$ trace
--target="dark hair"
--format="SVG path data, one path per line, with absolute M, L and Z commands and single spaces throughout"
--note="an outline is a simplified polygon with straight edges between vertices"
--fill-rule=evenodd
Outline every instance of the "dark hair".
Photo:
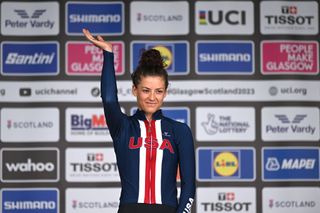
M 161 55 L 159 51 L 155 49 L 151 49 L 144 51 L 141 56 L 139 63 L 135 70 L 131 75 L 132 81 L 135 87 L 137 87 L 141 80 L 141 76 L 145 77 L 148 76 L 157 76 L 162 77 L 165 83 L 165 89 L 167 89 L 168 85 L 168 74 L 164 67 L 165 67 L 165 64 Z

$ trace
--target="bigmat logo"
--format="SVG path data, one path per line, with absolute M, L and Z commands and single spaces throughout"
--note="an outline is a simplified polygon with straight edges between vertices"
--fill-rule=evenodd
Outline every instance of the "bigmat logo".
M 41 142 L 57 142 L 59 139 L 59 130 L 60 126 L 59 117 L 59 110 L 56 108 L 2 108 L 1 113 L 1 138 L 2 142 Z
M 59 34 L 59 2 L 2 2 L 1 7 L 1 32 L 3 35 L 24 36 L 40 36 L 55 35 Z
M 216 187 L 212 188 L 202 187 L 197 187 L 197 213 L 217 212 L 244 213 L 256 213 L 256 189 L 251 187 L 237 187 L 227 188 Z
M 267 188 L 263 188 L 262 193 L 262 197 L 263 213 L 319 213 L 320 205 L 320 187 L 269 187 Z
M 184 1 L 157 2 L 145 1 L 140 2 L 138 1 L 133 1 L 130 5 L 130 12 L 131 16 L 130 21 L 130 28 L 131 34 L 136 35 L 185 35 L 189 33 L 189 6 L 188 2 Z
M 29 213 L 33 212 L 42 213 L 59 213 L 59 193 L 58 189 L 52 188 L 20 188 L 2 188 L 1 191 L 1 197 L 2 205 L 0 205 L 0 212 L 5 213 Z
M 102 68 L 103 64 L 103 52 L 102 50 L 87 42 L 71 41 L 66 43 L 66 73 L 69 75 L 101 75 Z M 111 41 L 114 55 L 114 63 L 115 71 L 116 75 L 124 74 L 124 42 Z
M 89 142 L 87 141 L 101 142 L 112 141 L 106 121 L 104 113 L 103 108 L 66 108 L 66 137 L 67 141 L 72 142 Z
M 269 148 L 263 148 L 262 153 L 262 176 L 263 180 L 268 181 L 319 181 L 319 148 L 311 147 L 289 147 L 281 148 L 271 147 Z
M 196 110 L 196 137 L 198 141 L 254 141 L 255 137 L 255 109 L 247 107 L 197 107 Z
M 254 33 L 254 14 L 253 3 L 248 1 L 247 2 L 227 1 L 209 2 L 199 1 L 196 2 L 195 17 L 195 29 L 197 34 L 207 35 L 220 34 L 239 34 L 250 35 Z
M 198 41 L 196 44 L 196 55 L 195 53 L 196 61 L 196 65 L 195 69 L 198 74 L 253 74 L 254 70 L 254 46 L 253 42 L 249 41 L 220 41 L 216 42 L 214 41 L 210 42 L 206 41 Z
M 315 1 L 262 1 L 260 5 L 260 21 L 261 19 L 260 29 L 262 34 L 285 34 L 316 35 L 318 32 L 319 19 L 318 12 L 318 3 Z
M 170 75 L 188 74 L 189 70 L 189 43 L 186 41 L 176 41 L 172 42 L 168 41 L 148 41 L 144 42 L 143 40 L 138 42 L 133 42 L 131 45 L 132 56 L 131 61 L 131 72 L 137 67 L 141 53 L 144 50 L 151 49 L 155 49 L 159 50 L 163 58 L 166 65 L 166 69 Z
M 113 213 L 117 213 L 119 205 L 120 188 L 103 188 L 98 188 L 66 188 L 66 213 L 100 213 L 104 212 Z
M 315 74 L 319 73 L 319 47 L 318 42 L 314 41 L 263 41 L 261 44 L 261 72 L 264 74 Z
M 1 42 L 1 73 L 4 75 L 57 75 L 59 72 L 59 44 L 56 42 L 44 42 Z
M 320 137 L 319 131 L 320 127 L 319 128 L 320 121 L 319 108 L 313 107 L 266 107 L 262 109 L 262 131 L 262 139 L 265 141 L 318 141 Z
M 223 147 L 215 148 L 207 147 L 205 148 L 198 148 L 197 151 L 197 179 L 200 181 L 253 181 L 255 178 L 255 150 L 252 148 Z
M 114 150 L 113 148 L 73 148 L 66 150 L 66 180 L 69 182 L 120 182 L 120 180 Z
M 1 151 L 1 180 L 4 182 L 57 182 L 59 179 L 59 153 L 58 149 L 54 148 L 3 148 Z
M 95 34 L 108 35 L 122 35 L 124 32 L 124 4 L 121 2 L 112 2 L 105 3 L 95 2 L 91 3 L 87 2 L 66 2 L 66 33 L 69 35 L 82 35 L 82 29 L 85 28 L 90 29 L 91 32 Z

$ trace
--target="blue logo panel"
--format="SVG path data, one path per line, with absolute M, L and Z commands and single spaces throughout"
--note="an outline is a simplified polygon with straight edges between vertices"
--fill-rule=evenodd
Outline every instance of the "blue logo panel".
M 89 29 L 92 33 L 96 34 L 107 35 L 120 35 L 124 33 L 124 12 L 122 3 L 82 3 L 78 2 L 76 3 L 67 3 L 66 10 L 66 30 L 67 34 L 82 35 L 82 29 L 85 28 Z
M 196 70 L 198 74 L 252 74 L 254 71 L 254 47 L 252 42 L 197 42 L 196 66 Z
M 59 213 L 58 191 L 54 189 L 20 189 L 22 190 L 17 189 L 13 190 L 14 189 L 2 189 L 2 213 L 31 213 L 35 212 L 40 213 Z
M 255 178 L 255 154 L 254 149 L 250 148 L 234 148 L 222 147 L 220 148 L 199 148 L 197 151 L 197 177 L 199 181 L 253 181 Z
M 301 147 L 303 148 L 263 148 L 263 179 L 267 181 L 305 181 L 315 181 L 319 180 L 319 148 L 307 148 Z
M 5 75 L 54 75 L 58 74 L 59 70 L 59 60 L 58 43 L 54 42 L 11 42 L 3 42 L 2 47 L 1 72 Z
M 143 43 L 145 42 L 133 42 L 132 48 L 131 71 L 134 71 L 138 64 L 141 54 L 145 50 L 151 49 L 153 48 L 159 50 L 163 58 L 166 65 L 167 65 L 166 69 L 169 75 L 183 75 L 189 73 L 189 66 L 188 57 L 189 59 L 188 42 L 150 42 Z
M 174 109 L 167 108 L 163 108 L 162 111 L 164 115 L 165 116 L 177 121 L 184 123 L 189 125 L 190 120 L 189 119 L 189 113 L 188 109 L 182 108 L 172 108 Z

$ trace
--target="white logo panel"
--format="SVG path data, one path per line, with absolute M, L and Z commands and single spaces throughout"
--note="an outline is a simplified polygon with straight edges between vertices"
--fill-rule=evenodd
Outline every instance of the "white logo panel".
M 4 142 L 57 142 L 59 139 L 59 110 L 56 108 L 3 108 L 1 111 L 1 140 Z
M 130 24 L 131 34 L 136 35 L 185 35 L 189 33 L 189 6 L 188 2 L 182 1 L 158 2 L 148 2 L 144 1 L 142 2 L 132 2 L 130 6 Z
M 262 109 L 262 137 L 264 141 L 318 141 L 320 136 L 319 137 L 319 132 L 320 116 L 319 109 L 315 107 L 266 107 Z
M 255 141 L 255 112 L 254 108 L 238 107 L 239 108 L 233 107 L 200 107 L 196 109 L 196 137 L 198 141 Z

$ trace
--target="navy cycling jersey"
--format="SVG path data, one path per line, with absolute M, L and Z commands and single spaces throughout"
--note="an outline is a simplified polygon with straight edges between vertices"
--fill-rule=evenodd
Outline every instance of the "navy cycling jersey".
M 178 122 L 164 116 L 160 110 L 154 113 L 151 122 L 147 120 L 143 111 L 138 109 L 133 116 L 128 116 L 122 112 L 118 101 L 116 81 L 114 67 L 114 55 L 110 52 L 104 51 L 104 60 L 101 81 L 101 95 L 106 119 L 112 139 L 122 186 L 120 200 L 120 205 L 135 203 L 152 204 L 161 204 L 171 206 L 177 209 L 176 213 L 186 213 L 191 211 L 191 207 L 194 199 L 195 189 L 195 161 L 193 139 L 190 129 L 186 124 Z M 181 179 L 181 191 L 179 201 L 177 199 L 177 187 L 176 180 L 178 165 Z

